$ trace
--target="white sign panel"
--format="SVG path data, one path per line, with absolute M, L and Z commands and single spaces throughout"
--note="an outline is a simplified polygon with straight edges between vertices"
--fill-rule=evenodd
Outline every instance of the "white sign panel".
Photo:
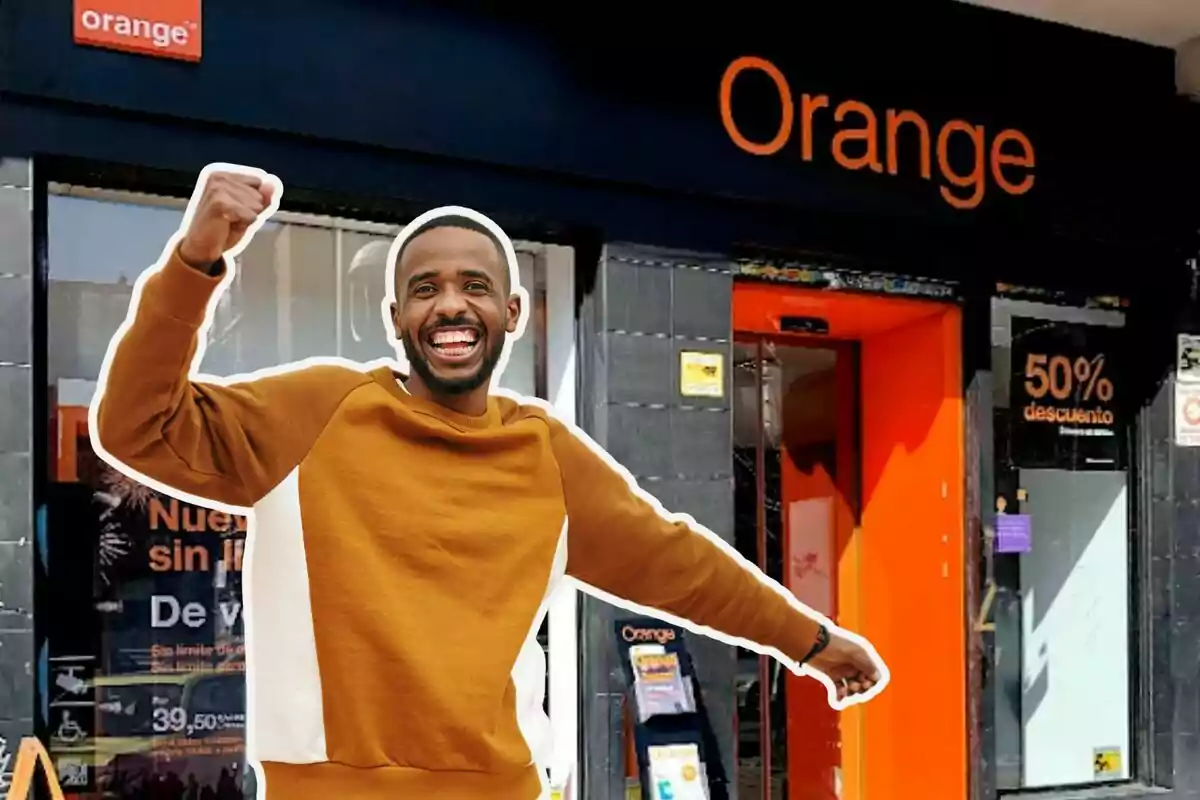
M 1023 788 L 1034 789 L 1083 784 L 1096 780 L 1128 780 L 1128 766 L 1118 756 L 1130 748 L 1128 595 L 1112 588 L 1128 586 L 1128 479 L 1124 472 L 1021 470 L 1018 481 L 1029 493 L 1021 511 L 1030 514 L 1038 529 L 1029 554 L 1021 556 L 1019 581 L 1022 601 L 1021 683 L 1028 703 L 1023 726 Z
M 1177 380 L 1182 383 L 1200 383 L 1200 335 L 1194 334 L 1178 334 L 1177 364 Z
M 1184 447 L 1200 447 L 1200 385 L 1178 382 L 1175 386 L 1175 441 L 1177 446 Z

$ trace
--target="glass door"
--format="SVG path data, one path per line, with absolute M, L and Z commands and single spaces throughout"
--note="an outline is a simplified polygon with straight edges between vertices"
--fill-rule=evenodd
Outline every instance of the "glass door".
M 734 419 L 738 482 L 736 544 L 808 606 L 869 639 L 888 664 L 891 680 L 885 692 L 869 703 L 834 712 L 819 681 L 772 669 L 747 653 L 742 674 L 740 780 L 744 797 L 813 800 L 907 797 L 916 768 L 926 797 L 963 797 L 966 791 L 965 610 L 963 571 L 963 465 L 960 310 L 953 304 L 859 293 L 813 290 L 747 282 L 735 285 L 734 316 L 739 364 Z M 915 735 L 895 736 L 892 731 L 912 729 Z M 913 620 L 921 620 L 920 635 L 913 635 Z M 927 764 L 949 765 L 944 769 L 921 770 Z
M 836 620 L 840 593 L 854 582 L 839 580 L 853 532 L 857 477 L 854 349 L 840 342 L 741 337 L 736 344 L 734 439 L 736 542 L 737 550 L 791 590 L 802 602 Z M 739 650 L 737 774 L 738 796 L 752 800 L 821 800 L 842 797 L 845 781 L 842 744 L 853 737 L 853 715 L 839 715 L 828 707 L 822 684 L 790 674 L 773 659 Z

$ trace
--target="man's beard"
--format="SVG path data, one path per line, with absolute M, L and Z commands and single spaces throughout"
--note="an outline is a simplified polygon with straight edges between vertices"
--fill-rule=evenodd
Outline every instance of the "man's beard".
M 401 339 L 407 359 L 413 371 L 432 393 L 453 396 L 470 393 L 485 385 L 490 380 L 502 354 L 505 338 L 503 333 L 492 344 L 492 338 L 488 337 L 490 349 L 485 352 L 479 367 L 474 374 L 460 378 L 448 379 L 440 377 L 435 374 L 419 348 L 414 344 L 408 331 L 404 330 L 401 335 Z

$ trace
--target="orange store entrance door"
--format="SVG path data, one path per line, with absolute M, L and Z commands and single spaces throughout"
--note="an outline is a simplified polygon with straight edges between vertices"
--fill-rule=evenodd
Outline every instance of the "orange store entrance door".
M 736 534 L 738 548 L 810 606 L 871 640 L 889 666 L 892 684 L 872 702 L 838 713 L 827 707 L 823 685 L 781 670 L 771 661 L 743 651 L 739 671 L 738 796 L 750 800 L 908 800 L 918 794 L 929 800 L 962 800 L 967 790 L 963 487 L 964 483 L 960 310 L 953 304 L 739 282 L 734 293 Z

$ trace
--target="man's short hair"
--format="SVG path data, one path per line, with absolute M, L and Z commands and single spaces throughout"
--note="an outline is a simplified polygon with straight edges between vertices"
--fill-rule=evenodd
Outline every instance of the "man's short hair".
M 504 283 L 506 293 L 510 292 L 512 287 L 511 269 L 503 244 L 493 231 L 481 223 L 468 217 L 455 215 L 446 215 L 433 218 L 423 223 L 419 227 L 406 237 L 396 256 L 396 275 L 398 281 L 400 265 L 405 252 L 414 239 L 428 231 L 440 228 L 456 228 L 470 230 L 484 235 L 494 244 L 501 264 L 504 270 Z

